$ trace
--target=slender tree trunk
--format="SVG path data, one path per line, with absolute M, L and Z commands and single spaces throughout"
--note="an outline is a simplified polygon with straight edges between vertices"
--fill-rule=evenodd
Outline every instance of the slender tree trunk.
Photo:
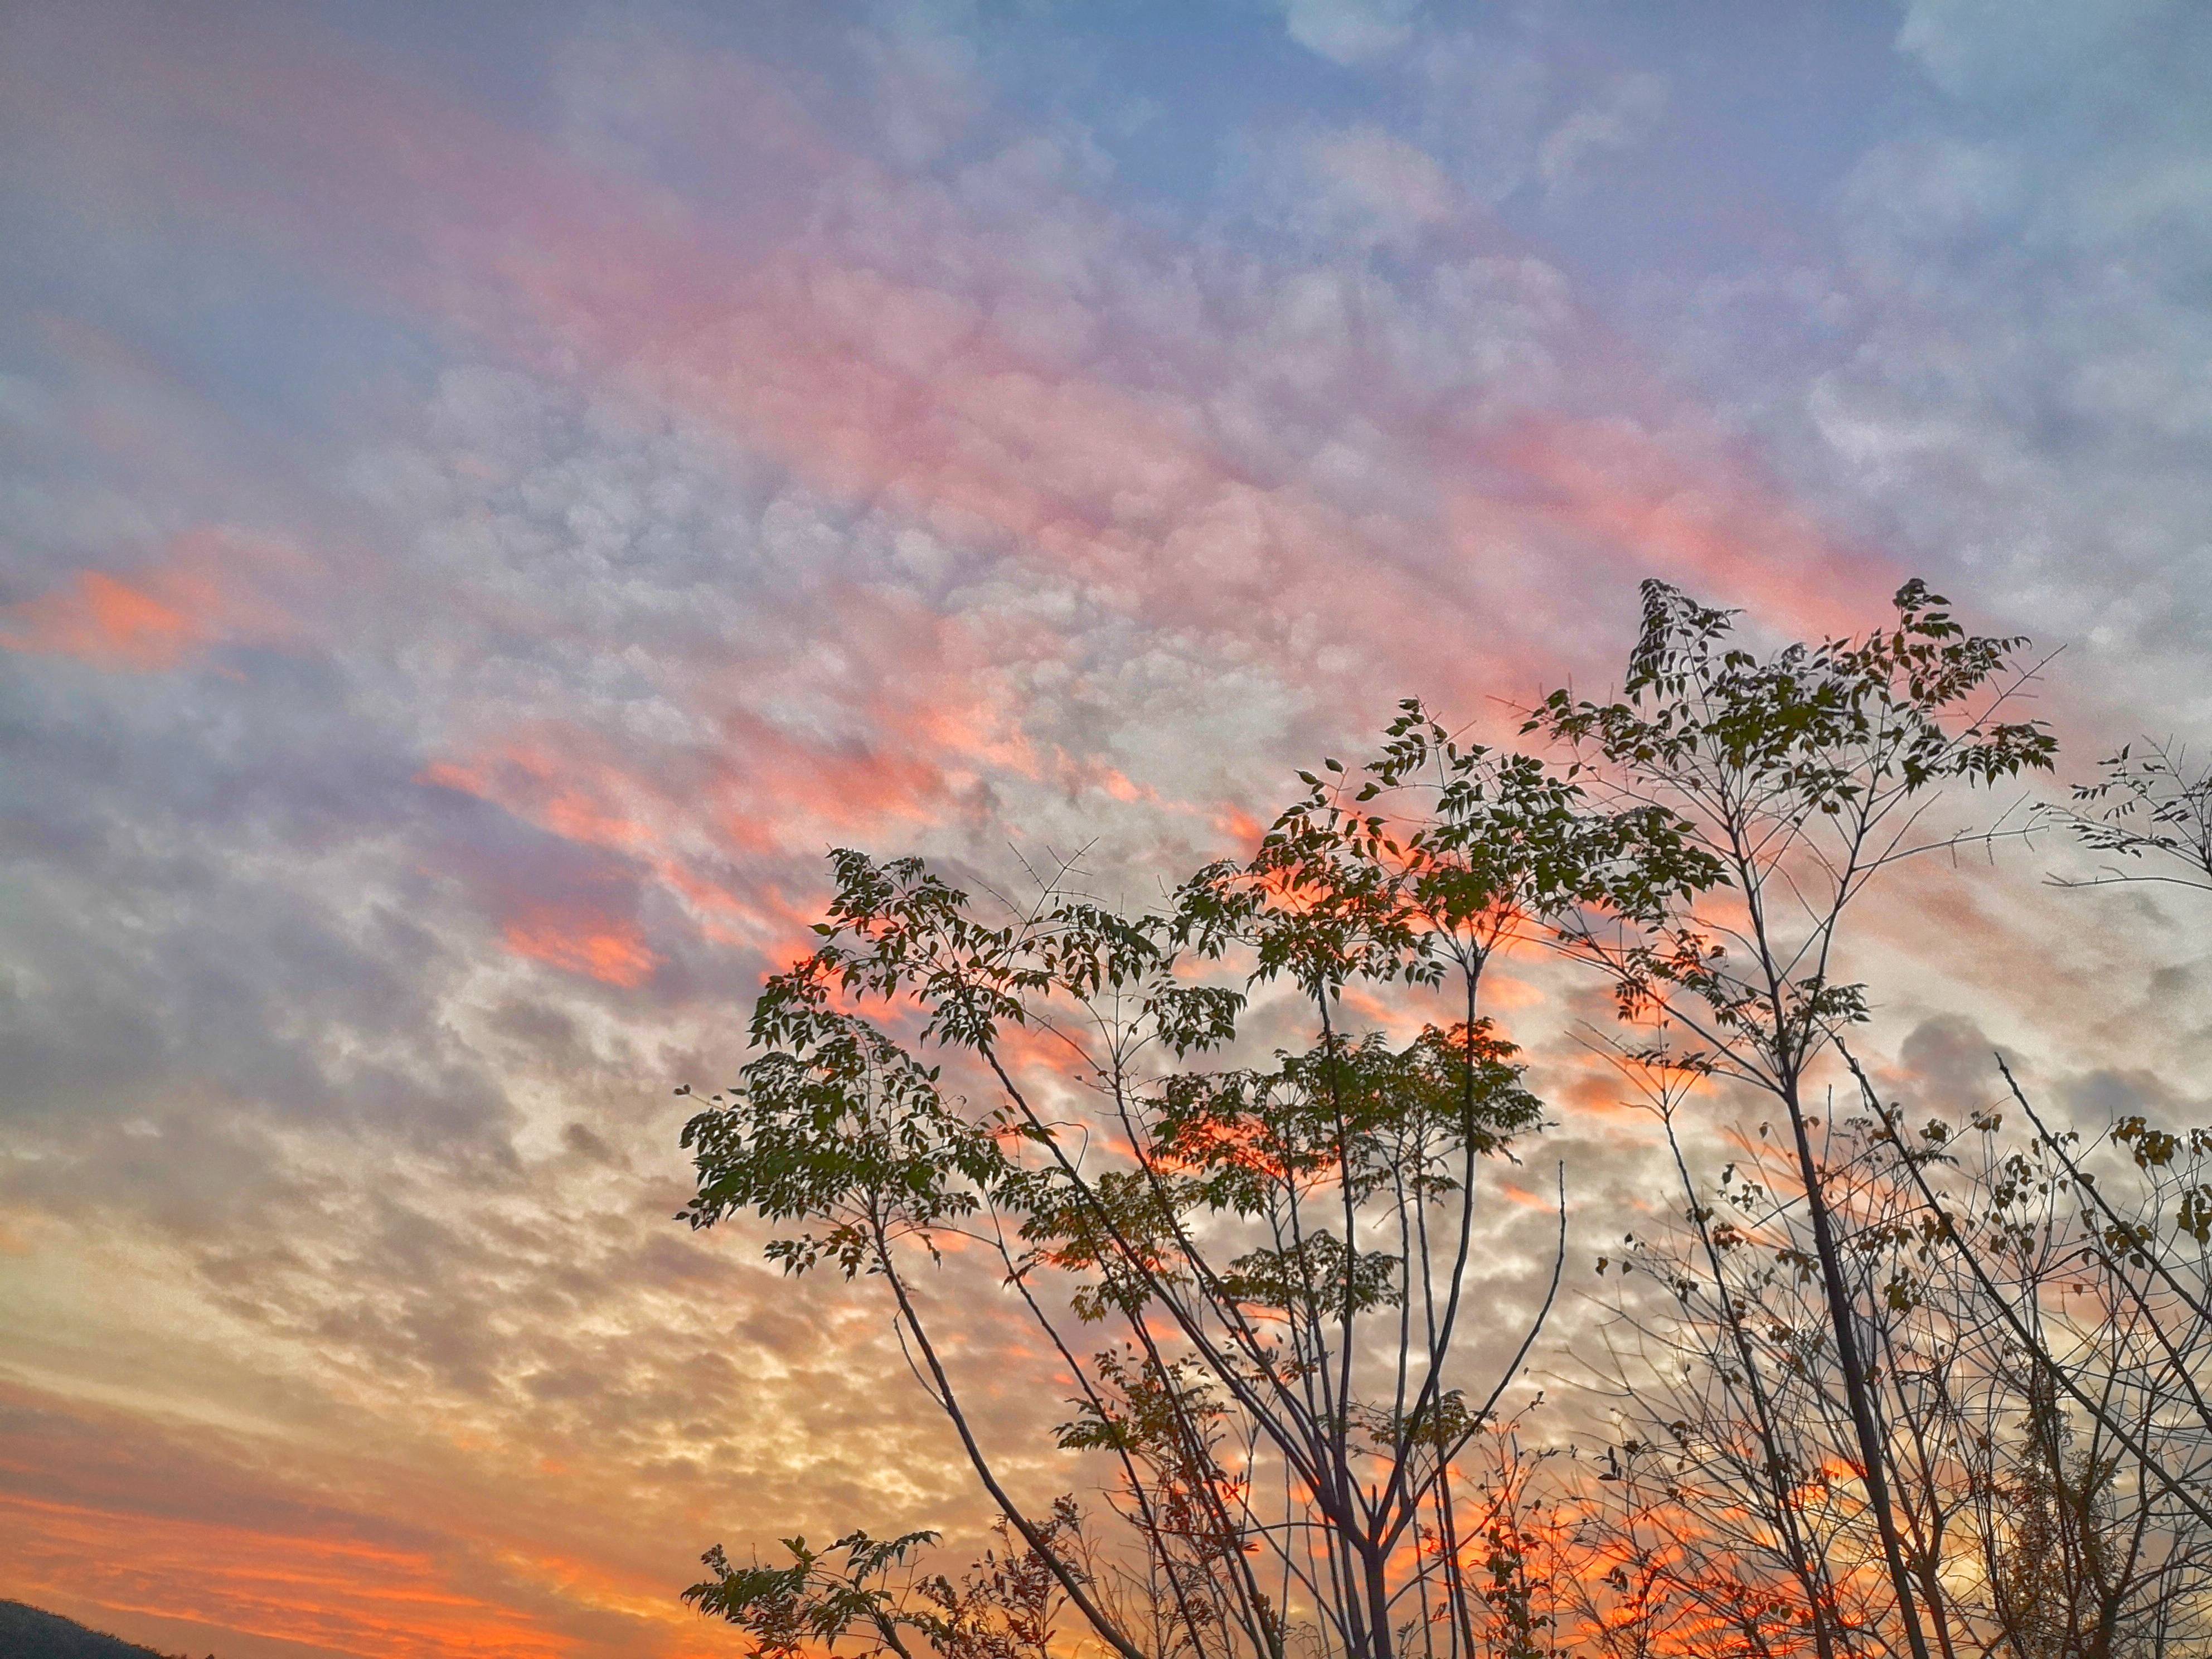
M 901 1314 L 921 1352 L 938 1391 L 939 1403 L 951 1421 L 977 1476 L 1000 1511 L 1051 1573 L 1091 1628 L 1124 1659 L 1148 1659 L 1089 1595 L 1079 1578 L 1050 1547 L 1041 1530 L 1015 1506 L 992 1470 L 957 1399 L 950 1380 L 924 1330 L 881 1237 L 874 1242 L 878 1262 L 892 1290 Z
M 1848 1404 L 1862 1460 L 1863 1480 L 1877 1524 L 1887 1569 L 1913 1659 L 1931 1659 L 1919 1616 L 1915 1589 L 1897 1527 L 1887 1476 L 1886 1455 L 1873 1400 L 1857 1343 L 1852 1301 L 1844 1276 L 1820 1172 L 1812 1147 L 1796 1073 L 1783 1075 L 1783 1098 L 1789 1115 Z
M 1740 1313 L 1730 1297 L 1722 1257 L 1708 1225 L 1670 1117 L 1664 1122 L 1669 1147 L 1689 1206 L 1692 1223 L 1714 1280 L 1720 1316 L 1743 1370 L 1753 1409 L 1753 1426 L 1766 1462 L 1765 1474 L 1776 1509 L 1776 1522 L 1811 1619 L 1816 1659 L 1834 1659 L 1834 1642 L 1824 1564 L 1814 1561 L 1797 1521 L 1773 1409 Z

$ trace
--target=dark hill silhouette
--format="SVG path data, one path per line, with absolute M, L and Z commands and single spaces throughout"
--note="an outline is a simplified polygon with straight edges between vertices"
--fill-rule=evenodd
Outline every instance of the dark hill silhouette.
M 18 1602 L 0 1600 L 0 1659 L 175 1659 L 155 1650 L 94 1630 L 64 1617 Z

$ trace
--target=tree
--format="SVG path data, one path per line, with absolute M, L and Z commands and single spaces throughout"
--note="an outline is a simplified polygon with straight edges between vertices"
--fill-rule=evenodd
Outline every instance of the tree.
M 1977 1114 L 1979 1153 L 1960 1157 L 1940 1119 L 1908 1139 L 1899 1107 L 1881 1103 L 1863 1070 L 1858 1079 L 1877 1127 L 1875 1142 L 1916 1206 L 1922 1260 L 1945 1276 L 1955 1323 L 1980 1331 L 2009 1400 L 2014 1449 L 1981 1484 L 1990 1495 L 1984 1543 L 1997 1625 L 2022 1659 L 2042 1649 L 2092 1656 L 2163 1653 L 2178 1633 L 2212 1630 L 2212 1504 L 2203 1493 L 2212 1474 L 2212 1133 L 2200 1127 L 2176 1133 L 2130 1115 L 2094 1136 L 2049 1126 L 1998 1058 L 2016 1128 L 1996 1109 Z
M 1249 858 L 1197 872 L 1158 908 L 1128 915 L 1098 903 L 1061 864 L 1020 904 L 961 890 L 917 860 L 834 854 L 836 893 L 812 954 L 769 981 L 752 1015 L 757 1057 L 688 1124 L 696 1228 L 747 1213 L 772 1225 L 771 1259 L 880 1285 L 918 1380 L 942 1411 L 1024 1562 L 1090 1635 L 1128 1659 L 1283 1656 L 1294 1639 L 1347 1657 L 1556 1652 L 1895 1650 L 1953 1652 L 1945 1581 L 1973 1490 L 1950 1442 L 1919 1437 L 1881 1302 L 1868 1264 L 1908 1249 L 1925 1200 L 1870 1130 L 1839 1165 L 1815 1139 L 1813 1079 L 1869 1001 L 1840 972 L 1846 914 L 1875 877 L 1914 853 L 1960 843 L 1926 816 L 1947 784 L 1985 784 L 2049 765 L 2052 744 L 2035 722 L 2000 718 L 2021 682 L 2020 641 L 1969 635 L 1920 583 L 1899 590 L 1891 625 L 1759 656 L 1735 642 L 1735 617 L 1654 582 L 1619 700 L 1546 699 L 1523 729 L 1547 745 L 1538 756 L 1462 742 L 1410 701 L 1357 770 L 1326 761 Z M 1558 1288 L 1565 1233 L 1565 1172 L 1549 1288 L 1513 1317 L 1483 1302 L 1472 1266 L 1486 1165 L 1518 1154 L 1545 1124 L 1522 1054 L 1484 1011 L 1484 972 L 1500 950 L 1552 949 L 1610 982 L 1630 1030 L 1618 1057 L 1656 1087 L 1667 1121 L 1723 1082 L 1750 1085 L 1779 1106 L 1785 1144 L 1733 1182 L 1765 1229 L 1723 1224 L 1675 1144 L 1691 1228 L 1660 1346 L 1717 1384 L 1675 1439 L 1706 1461 L 1646 1480 L 1653 1439 L 1617 1446 L 1594 1495 L 1543 1445 L 1524 1455 L 1504 1403 Z M 1094 1508 L 1024 1506 L 941 1338 L 951 1312 L 925 1286 L 954 1240 L 970 1247 L 1055 1355 L 1072 1393 L 1054 1441 L 1098 1476 Z M 802 1615 L 818 1640 L 955 1642 L 914 1619 L 906 1550 L 850 1535 L 833 1571 L 794 1540 L 792 1567 L 733 1569 L 720 1557 L 694 1598 L 773 1646 Z M 1260 1057 L 1249 1028 L 1301 1021 L 1302 1038 Z
M 1331 760 L 1247 860 L 1200 871 L 1159 911 L 1123 915 L 1095 903 L 1064 866 L 1022 907 L 970 897 L 915 861 L 836 854 L 836 893 L 813 955 L 770 981 L 751 1020 L 760 1054 L 686 1127 L 699 1184 L 688 1218 L 701 1228 L 744 1211 L 785 1227 L 768 1252 L 794 1273 L 824 1264 L 883 1285 L 922 1384 L 946 1414 L 984 1490 L 1095 1636 L 1121 1654 L 1282 1655 L 1294 1622 L 1329 1651 L 1386 1659 L 1409 1642 L 1471 1653 L 1487 1614 L 1481 1499 L 1465 1492 L 1462 1455 L 1487 1430 L 1543 1313 L 1503 1329 L 1468 1297 L 1482 1168 L 1541 1127 L 1517 1051 L 1480 1009 L 1484 967 L 1514 938 L 1597 913 L 1654 927 L 1671 896 L 1717 873 L 1657 808 L 1603 811 L 1540 760 L 1462 744 L 1408 702 L 1356 784 Z M 1073 1381 L 1061 1447 L 1097 1455 L 1115 1471 L 1106 1507 L 1125 1536 L 1110 1573 L 1085 1571 L 1003 1484 L 913 1275 L 953 1234 L 983 1247 Z M 1243 1064 L 1201 1065 L 1231 1049 L 1251 994 L 1273 989 L 1310 1023 L 1308 1042 Z M 1389 997 L 1385 1018 L 1352 1012 Z M 1402 1013 L 1411 1042 L 1385 1030 Z
M 918 1645 L 951 1659 L 1044 1659 L 1052 1646 L 1063 1599 L 1045 1558 L 1037 1549 L 1013 1543 L 1003 1519 L 997 1527 L 997 1546 L 969 1567 L 960 1583 L 921 1571 L 915 1560 L 919 1547 L 937 1542 L 939 1534 L 927 1530 L 880 1541 L 858 1531 L 839 1538 L 826 1553 L 809 1549 L 802 1537 L 783 1540 L 789 1565 L 732 1566 L 719 1547 L 702 1558 L 711 1576 L 685 1591 L 685 1601 L 750 1631 L 763 1659 L 795 1659 L 811 1644 L 834 1650 L 855 1643 L 866 1659 L 913 1659 Z M 1088 1577 L 1081 1518 L 1071 1498 L 1057 1500 L 1041 1529 L 1048 1545 Z
M 1941 1650 L 2037 1659 L 2124 1659 L 2199 1651 L 2212 1632 L 2212 1419 L 2204 1412 L 2212 1302 L 2212 1133 L 2166 1131 L 2129 1115 L 2095 1136 L 2050 1127 L 1998 1060 L 2002 1093 L 1963 1113 L 1911 1121 L 1860 1072 L 1862 1113 L 1824 1127 L 1820 1179 L 1851 1284 L 1903 1552 Z M 1718 1178 L 1696 1180 L 1675 1133 L 1680 1089 L 1652 1098 L 1676 1150 L 1683 1204 L 1673 1223 L 1638 1233 L 1623 1252 L 1641 1295 L 1622 1291 L 1595 1379 L 1619 1425 L 1599 1478 L 1583 1487 L 1583 1524 L 1595 1559 L 1642 1573 L 1634 1616 L 1689 1652 L 1790 1653 L 1805 1609 L 1825 1603 L 1830 1644 L 1842 1652 L 1893 1652 L 1904 1637 L 1867 1571 L 1883 1560 L 1868 1512 L 1841 1477 L 1856 1442 L 1791 1158 L 1758 1133 L 1739 1136 Z
M 1603 704 L 1555 692 L 1528 723 L 1572 751 L 1610 810 L 1665 811 L 1689 850 L 1712 860 L 1722 879 L 1681 890 L 1656 927 L 1622 927 L 1607 917 L 1571 935 L 1570 944 L 1613 980 L 1625 1018 L 1661 1018 L 1692 1046 L 1650 1056 L 1678 1068 L 1747 1084 L 1780 1105 L 1796 1156 L 1796 1175 L 1863 1487 L 1913 1659 L 1929 1659 L 1922 1613 L 1933 1586 L 1916 1585 L 1889 1487 L 1879 1416 L 1849 1276 L 1815 1149 L 1808 1081 L 1816 1065 L 1868 1012 L 1863 987 L 1836 977 L 1846 918 L 1872 882 L 1904 859 L 1959 842 L 1957 836 L 1923 835 L 1928 809 L 1948 783 L 1986 784 L 2051 765 L 2056 744 L 2037 721 L 2000 719 L 2026 679 L 2021 639 L 1969 635 L 1917 580 L 1898 590 L 1892 626 L 1759 655 L 1735 642 L 1736 613 L 1703 606 L 1664 583 L 1645 583 L 1644 621 L 1621 698 Z

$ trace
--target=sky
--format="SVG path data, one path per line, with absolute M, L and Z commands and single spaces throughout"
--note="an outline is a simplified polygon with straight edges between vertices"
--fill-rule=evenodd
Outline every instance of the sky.
M 981 1511 L 869 1298 L 780 1279 L 742 1231 L 689 1234 L 676 1084 L 727 1081 L 760 977 L 805 945 L 837 844 L 1000 874 L 1019 855 L 1084 846 L 1100 880 L 1136 895 L 1249 842 L 1321 754 L 1349 752 L 1408 694 L 1480 726 L 1555 684 L 1617 675 L 1645 576 L 1675 581 L 1781 638 L 1867 624 L 1905 575 L 1924 574 L 1978 624 L 2056 649 L 2039 693 L 2073 778 L 2134 733 L 2212 740 L 2212 14 L 2190 0 L 915 0 L 915 3 L 0 3 L 0 1594 L 224 1659 L 723 1655 L 738 1644 L 675 1603 L 708 1543 L 975 1521 Z M 1900 885 L 1870 931 L 1875 1054 L 1892 1076 L 1968 1089 L 2000 1042 L 2054 1100 L 2195 1109 L 2212 1044 L 2203 919 L 2154 893 L 2055 893 L 2043 844 Z M 1634 1182 L 1634 1129 L 1593 1108 L 1553 1135 L 1593 1206 Z M 1003 1389 L 988 1409 L 1009 1435 L 1054 1408 Z

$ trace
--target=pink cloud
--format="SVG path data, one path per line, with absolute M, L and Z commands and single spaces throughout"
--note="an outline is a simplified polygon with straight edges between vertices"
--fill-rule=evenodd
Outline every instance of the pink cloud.
M 1716 453 L 1691 464 L 1632 422 L 1531 415 L 1513 422 L 1499 450 L 1529 489 L 1517 505 L 1525 516 L 1558 526 L 1632 580 L 1643 573 L 1663 575 L 1708 596 L 1753 606 L 1761 620 L 1812 634 L 1838 630 L 1887 599 L 1903 575 L 1886 556 L 1836 538 L 1742 462 Z
M 1635 575 L 1655 568 L 1701 582 L 1723 597 L 1774 598 L 1793 618 L 1838 592 L 1856 595 L 1881 562 L 1823 538 L 1805 514 L 1744 475 L 1631 420 L 1559 422 L 1523 410 L 1460 451 L 1429 447 L 1429 498 L 1404 493 L 1387 512 L 1348 508 L 1314 483 L 1261 476 L 1204 435 L 1204 415 L 1188 393 L 1138 391 L 1023 347 L 965 288 L 1018 283 L 1005 239 L 835 147 L 786 94 L 762 99 L 759 118 L 699 135 L 754 171 L 773 167 L 788 199 L 877 212 L 885 228 L 785 234 L 736 250 L 665 192 L 469 112 L 296 33 L 264 33 L 219 53 L 187 41 L 165 61 L 119 65 L 119 81 L 146 87 L 167 117 L 223 130 L 248 146 L 252 164 L 184 181 L 197 204 L 400 302 L 472 328 L 547 369 L 570 368 L 713 422 L 823 490 L 886 504 L 957 540 L 981 538 L 1145 618 L 1273 646 L 1286 629 L 1322 620 L 1347 656 L 1332 697 L 1371 696 L 1365 678 L 1417 641 L 1489 620 L 1502 559 L 1583 562 L 1594 551 Z M 695 112 L 744 103 L 768 79 L 740 58 L 704 57 L 685 72 Z M 1379 368 L 1359 396 L 1423 449 L 1430 396 Z M 1503 649 L 1532 669 L 1545 642 L 1504 647 L 1491 635 L 1481 668 L 1432 643 L 1425 655 L 1469 702 L 1494 684 Z M 1571 337 L 1548 338 L 1566 375 L 1599 387 L 1621 379 L 1618 340 Z M 1502 511 L 1524 532 L 1510 554 L 1463 533 Z M 941 288 L 900 270 L 969 273 Z M 1664 412 L 1692 430 L 1700 423 L 1674 398 Z M 903 234 L 896 266 L 882 243 L 895 225 Z M 1096 239 L 1122 234 L 1094 210 Z M 1423 197 L 1431 222 L 1453 205 Z

